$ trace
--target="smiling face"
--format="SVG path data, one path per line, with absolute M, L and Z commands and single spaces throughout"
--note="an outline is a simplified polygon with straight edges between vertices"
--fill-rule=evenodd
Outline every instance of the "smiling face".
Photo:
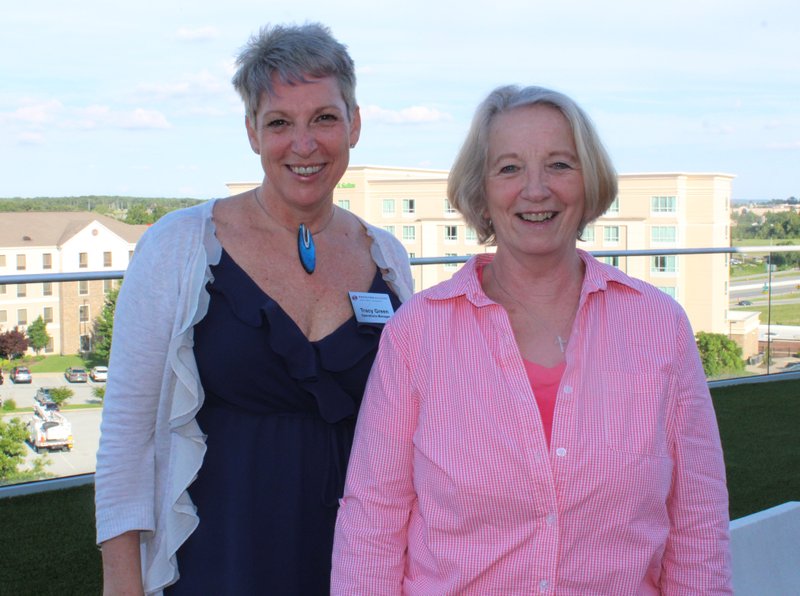
M 584 181 L 570 125 L 558 109 L 548 105 L 537 104 L 514 109 L 495 116 L 489 130 L 488 153 L 485 188 L 487 204 L 487 215 L 492 221 L 496 236 L 498 252 L 505 249 L 514 252 L 519 256 L 563 254 L 575 250 L 578 229 L 584 210 Z
M 346 106 L 337 82 L 333 77 L 307 78 L 307 83 L 289 84 L 273 79 L 274 91 L 272 95 L 263 95 L 257 111 L 255 124 L 247 120 L 247 132 L 253 151 L 260 155 L 265 177 L 263 188 L 264 198 L 276 209 L 283 207 L 292 209 L 311 210 L 331 201 L 333 190 L 345 172 L 349 162 L 349 148 L 358 141 L 360 130 L 360 116 L 357 108 L 348 118 Z

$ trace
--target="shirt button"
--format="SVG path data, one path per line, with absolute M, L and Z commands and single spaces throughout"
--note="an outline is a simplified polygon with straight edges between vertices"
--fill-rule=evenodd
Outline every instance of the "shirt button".
M 554 514 L 548 514 L 546 517 L 546 522 L 547 524 L 552 526 L 556 521 L 556 515 Z
M 564 386 L 563 390 L 565 394 L 570 394 L 574 391 L 573 390 L 572 386 L 567 385 L 565 386 Z
M 546 591 L 548 588 L 549 584 L 547 580 L 541 580 L 539 583 L 540 592 L 541 591 Z
M 565 448 L 561 447 L 556 449 L 556 455 L 559 457 L 563 457 L 566 455 L 567 451 Z

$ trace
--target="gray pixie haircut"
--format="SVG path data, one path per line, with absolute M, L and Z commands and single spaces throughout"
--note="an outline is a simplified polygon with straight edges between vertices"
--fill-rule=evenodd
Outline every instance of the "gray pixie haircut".
M 447 197 L 452 206 L 461 213 L 468 225 L 475 229 L 479 240 L 483 244 L 495 244 L 496 238 L 492 222 L 486 218 L 487 201 L 485 187 L 488 164 L 488 137 L 493 120 L 497 115 L 522 107 L 538 105 L 547 105 L 559 110 L 564 116 L 571 127 L 584 181 L 584 215 L 576 234 L 580 238 L 586 225 L 604 213 L 617 196 L 617 175 L 610 158 L 602 143 L 590 118 L 572 99 L 559 92 L 536 86 L 522 87 L 510 85 L 496 88 L 478 107 L 465 140 L 457 156 L 448 178 Z
M 351 118 L 357 106 L 355 96 L 356 77 L 354 63 L 345 46 L 333 37 L 329 28 L 319 23 L 307 23 L 303 25 L 278 25 L 262 27 L 258 34 L 253 35 L 242 49 L 236 60 L 237 70 L 232 79 L 233 86 L 242 97 L 248 119 L 255 125 L 256 115 L 262 95 L 272 96 L 274 92 L 272 77 L 276 75 L 283 84 L 295 84 L 307 82 L 307 78 L 334 77 L 337 81 L 347 108 L 347 116 Z

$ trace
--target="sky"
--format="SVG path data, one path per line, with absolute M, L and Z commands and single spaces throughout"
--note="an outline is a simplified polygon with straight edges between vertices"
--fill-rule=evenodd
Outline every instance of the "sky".
M 449 170 L 476 107 L 494 87 L 505 84 L 540 85 L 562 91 L 574 98 L 591 116 L 619 172 L 717 172 L 734 175 L 732 199 L 767 200 L 800 197 L 800 4 L 794 0 L 628 0 L 543 2 L 539 0 L 407 0 L 395 3 L 354 0 L 289 0 L 282 2 L 239 0 L 141 0 L 123 3 L 112 0 L 42 0 L 7 3 L 0 17 L 0 197 L 103 195 L 209 198 L 227 196 L 226 182 L 258 182 L 264 174 L 247 141 L 241 100 L 230 85 L 236 53 L 261 26 L 271 23 L 322 22 L 348 47 L 357 67 L 357 98 L 362 113 L 362 133 L 350 164 Z

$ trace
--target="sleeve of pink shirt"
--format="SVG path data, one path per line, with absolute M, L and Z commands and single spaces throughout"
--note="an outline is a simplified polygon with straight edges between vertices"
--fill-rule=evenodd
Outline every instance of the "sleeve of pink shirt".
M 405 569 L 408 519 L 416 498 L 413 482 L 413 436 L 418 415 L 418 403 L 413 391 L 409 368 L 396 344 L 389 325 L 381 336 L 381 345 L 368 382 L 358 419 L 354 443 L 348 469 L 346 485 L 338 514 L 333 553 L 331 595 L 376 595 L 401 594 Z
M 674 467 L 673 484 L 668 503 L 668 511 L 671 522 L 662 565 L 661 588 L 663 594 L 701 594 L 708 595 L 731 594 L 731 565 L 729 553 L 728 504 L 724 463 L 716 419 L 705 376 L 688 320 L 683 316 L 679 322 L 678 341 L 672 389 L 677 398 L 672 430 Z

